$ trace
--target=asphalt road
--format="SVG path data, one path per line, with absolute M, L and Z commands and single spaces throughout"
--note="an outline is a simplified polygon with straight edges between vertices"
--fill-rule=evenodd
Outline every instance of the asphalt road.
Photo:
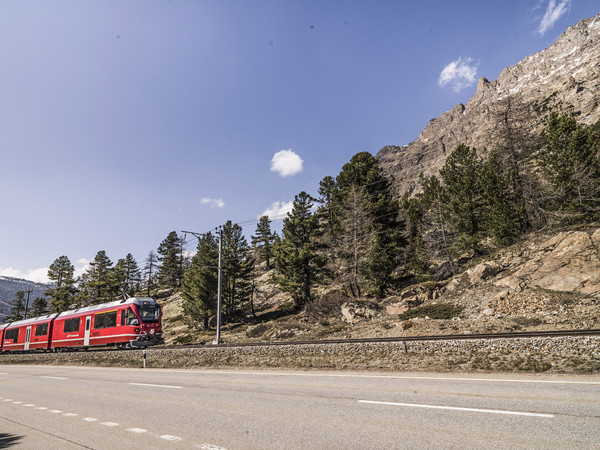
M 390 374 L 328 372 L 176 370 L 30 366 L 0 366 L 0 448 L 64 449 L 75 448 L 113 449 L 184 448 L 226 449 L 370 448 L 600 448 L 600 377 L 562 376 L 398 373 Z

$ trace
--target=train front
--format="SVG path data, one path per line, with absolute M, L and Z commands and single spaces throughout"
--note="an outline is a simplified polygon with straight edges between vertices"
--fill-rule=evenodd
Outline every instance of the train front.
M 135 307 L 137 315 L 140 319 L 139 326 L 135 327 L 134 331 L 137 335 L 137 339 L 131 340 L 129 344 L 133 347 L 145 347 L 153 345 L 163 344 L 164 340 L 162 336 L 162 326 L 161 324 L 162 314 L 160 306 L 154 299 L 147 297 L 142 298 L 130 298 L 131 305 Z

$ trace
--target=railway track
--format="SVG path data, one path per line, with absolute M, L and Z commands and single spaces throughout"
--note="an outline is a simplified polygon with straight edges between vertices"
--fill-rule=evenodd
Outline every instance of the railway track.
M 513 339 L 520 338 L 553 337 L 592 336 L 596 336 L 600 335 L 600 329 L 586 329 L 584 330 L 572 330 L 517 332 L 497 333 L 465 334 L 391 337 L 369 338 L 339 339 L 313 340 L 280 341 L 268 342 L 244 343 L 225 343 L 212 345 L 200 344 L 193 344 L 162 346 L 155 348 L 166 349 L 202 348 L 205 347 L 216 348 L 239 347 L 257 347 L 280 346 L 305 345 L 334 344 L 373 343 L 400 342 L 442 340 L 464 340 L 487 339 Z
M 204 344 L 189 344 L 148 347 L 149 350 L 178 350 L 194 348 L 219 348 L 252 347 L 286 346 L 303 345 L 344 344 L 371 343 L 383 343 L 402 342 L 455 340 L 500 339 L 534 338 L 539 337 L 562 337 L 585 336 L 600 336 L 600 329 L 586 329 L 582 330 L 537 331 L 494 333 L 462 334 L 435 335 L 368 338 L 310 340 L 281 341 L 267 342 L 239 343 Z M 91 352 L 114 351 L 118 349 L 112 347 L 64 350 L 67 351 L 80 352 L 85 350 Z M 131 348 L 118 350 L 122 351 L 135 351 L 141 349 Z

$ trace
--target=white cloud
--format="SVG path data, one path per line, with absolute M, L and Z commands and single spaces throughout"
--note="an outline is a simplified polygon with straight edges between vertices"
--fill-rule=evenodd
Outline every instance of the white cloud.
M 23 279 L 39 283 L 46 283 L 50 282 L 50 281 L 47 275 L 48 271 L 48 267 L 46 267 L 35 269 L 30 269 L 25 272 L 18 269 L 10 268 L 4 268 L 0 267 L 0 276 L 10 277 L 15 278 Z
M 272 220 L 281 219 L 286 217 L 288 212 L 291 212 L 293 205 L 293 201 L 286 202 L 282 201 L 275 201 L 264 211 L 256 218 L 259 219 L 263 216 L 268 216 Z
M 562 0 L 557 3 L 556 0 L 550 0 L 544 15 L 540 23 L 537 31 L 540 35 L 544 35 L 547 30 L 553 27 L 556 22 L 565 14 L 570 10 L 571 0 Z
M 76 278 L 81 276 L 89 269 L 91 261 L 85 258 L 81 258 L 79 259 L 78 259 L 75 265 L 74 276 Z
M 222 208 L 226 205 L 225 204 L 224 202 L 221 198 L 217 199 L 207 198 L 209 197 L 205 197 L 201 199 L 200 198 L 200 203 L 210 205 L 211 208 L 215 207 Z
M 303 159 L 291 149 L 287 149 L 275 153 L 271 161 L 271 171 L 278 172 L 283 177 L 294 175 L 302 171 L 303 169 Z
M 440 75 L 438 82 L 440 87 L 451 86 L 454 92 L 458 92 L 467 87 L 472 85 L 476 82 L 478 63 L 473 62 L 472 58 L 465 58 L 461 57 L 458 59 L 445 66 Z

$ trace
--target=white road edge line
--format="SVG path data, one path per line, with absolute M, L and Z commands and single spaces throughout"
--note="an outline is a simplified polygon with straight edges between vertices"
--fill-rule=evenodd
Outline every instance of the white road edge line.
M 127 384 L 133 385 L 140 386 L 159 387 L 175 389 L 181 389 L 182 387 L 183 386 L 165 385 L 152 384 L 138 383 L 129 383 Z
M 452 377 L 420 376 L 384 375 L 352 374 L 307 373 L 301 373 L 295 372 L 291 373 L 279 372 L 233 372 L 213 370 L 200 370 L 194 372 L 201 374 L 210 374 L 243 375 L 266 376 L 308 377 L 339 378 L 356 378 L 379 379 L 412 380 L 452 381 L 483 382 L 527 383 L 552 384 L 600 385 L 600 381 L 581 381 L 559 380 L 548 380 L 487 378 Z M 173 372 L 182 372 L 174 370 Z
M 66 380 L 69 379 L 65 377 L 51 376 L 39 376 L 42 378 L 51 379 L 55 379 Z
M 472 412 L 488 413 L 510 415 L 528 416 L 533 417 L 554 418 L 555 416 L 551 414 L 534 413 L 515 411 L 484 409 L 460 407 L 442 406 L 436 405 L 414 404 L 409 403 L 387 402 L 380 401 L 358 400 L 359 403 L 375 404 L 384 405 L 397 406 L 421 408 L 435 409 L 459 411 Z

